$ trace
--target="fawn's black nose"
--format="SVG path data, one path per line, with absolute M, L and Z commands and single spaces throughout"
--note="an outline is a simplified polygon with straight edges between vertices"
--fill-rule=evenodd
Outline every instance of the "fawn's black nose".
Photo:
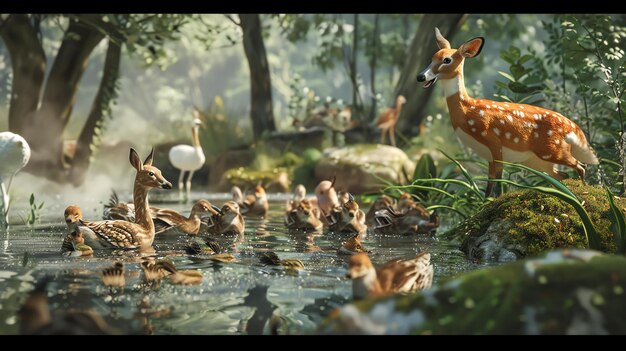
M 417 81 L 419 82 L 423 82 L 427 79 L 426 78 L 425 74 L 421 73 L 423 74 L 419 74 L 417 77 Z
M 161 184 L 161 188 L 164 189 L 172 189 L 172 184 L 170 182 L 166 182 L 166 183 Z

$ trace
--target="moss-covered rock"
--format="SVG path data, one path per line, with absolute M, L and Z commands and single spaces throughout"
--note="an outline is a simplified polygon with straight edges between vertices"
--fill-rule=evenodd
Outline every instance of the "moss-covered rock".
M 270 192 L 289 192 L 291 182 L 289 178 L 289 172 L 287 168 L 282 167 L 278 167 L 271 170 L 263 171 L 252 170 L 252 169 L 245 167 L 241 167 L 237 168 L 231 169 L 224 174 L 224 178 L 230 183 L 228 184 L 236 185 L 243 189 L 253 188 L 255 186 L 260 183 Z
M 525 190 L 507 193 L 486 206 L 474 216 L 442 235 L 443 238 L 460 241 L 462 251 L 471 259 L 502 261 L 508 261 L 528 255 L 535 255 L 547 249 L 573 247 L 584 248 L 588 246 L 582 222 L 573 207 L 558 198 L 531 190 Z M 583 185 L 579 180 L 565 180 L 564 184 L 582 201 L 601 238 L 602 251 L 615 253 L 616 247 L 610 227 L 609 206 L 605 190 L 598 186 Z M 615 199 L 617 205 L 622 209 L 626 208 L 626 199 Z
M 323 322 L 318 331 L 322 333 L 341 334 L 563 334 L 626 334 L 626 302 L 626 257 L 607 255 L 595 251 L 571 249 L 550 252 L 542 257 L 515 262 L 493 268 L 481 269 L 465 274 L 419 293 L 404 296 L 400 295 L 350 304 L 332 312 L 328 319 Z
M 356 144 L 338 148 L 330 148 L 326 150 L 315 168 L 315 176 L 317 181 L 326 180 L 336 176 L 335 188 L 357 194 L 373 191 L 378 191 L 385 186 L 385 180 L 394 184 L 407 184 L 407 177 L 413 174 L 415 165 L 401 149 L 392 146 L 375 144 Z

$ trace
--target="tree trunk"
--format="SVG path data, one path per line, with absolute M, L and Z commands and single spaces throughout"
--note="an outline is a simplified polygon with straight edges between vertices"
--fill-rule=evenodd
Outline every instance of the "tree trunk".
M 375 14 L 374 21 L 374 26 L 372 38 L 373 53 L 370 62 L 370 80 L 372 96 L 371 98 L 370 121 L 372 121 L 376 117 L 377 111 L 377 103 L 375 83 L 376 77 L 376 68 L 378 52 L 379 36 L 379 14 Z
M 23 14 L 13 14 L 3 22 L 0 34 L 9 52 L 13 74 L 8 121 L 9 121 L 9 130 L 22 135 L 24 126 L 32 124 L 29 120 L 33 115 L 37 108 L 45 76 L 46 64 L 46 56 L 35 31 L 32 27 L 28 16 Z
M 359 93 L 358 89 L 357 74 L 357 67 L 358 35 L 358 21 L 359 15 L 354 13 L 353 28 L 353 44 L 351 61 L 350 68 L 350 76 L 352 83 L 353 87 L 352 98 L 352 104 L 355 109 L 358 110 L 358 97 L 357 97 Z
M 264 132 L 271 132 L 276 130 L 273 112 L 270 71 L 262 35 L 261 23 L 259 14 L 239 14 L 240 21 L 240 25 L 243 31 L 243 45 L 250 71 L 251 93 L 251 100 L 250 115 L 252 122 L 253 136 L 255 140 L 259 140 Z
M 396 86 L 394 96 L 403 95 L 407 98 L 407 102 L 403 107 L 398 122 L 398 128 L 406 134 L 413 135 L 418 133 L 420 123 L 422 119 L 425 108 L 433 92 L 433 88 L 425 89 L 415 80 L 417 76 L 431 61 L 432 56 L 438 49 L 435 39 L 434 28 L 438 27 L 444 36 L 451 41 L 456 33 L 467 18 L 467 14 L 427 14 L 422 17 L 412 42 L 408 56 L 398 82 Z
M 103 73 L 99 88 L 93 102 L 88 118 L 83 127 L 76 144 L 76 152 L 72 161 L 71 170 L 69 180 L 76 186 L 81 185 L 84 181 L 87 170 L 91 161 L 92 153 L 99 142 L 96 138 L 96 132 L 102 125 L 103 118 L 109 114 L 110 110 L 110 103 L 116 98 L 116 86 L 119 76 L 119 72 L 122 48 L 118 42 L 109 40 L 104 64 Z
M 66 31 L 62 42 L 49 74 L 47 80 L 40 106 L 30 124 L 24 127 L 24 136 L 28 141 L 32 151 L 30 163 L 25 167 L 25 171 L 59 182 L 66 181 L 67 172 L 63 164 L 62 158 L 63 132 L 71 114 L 75 101 L 80 81 L 88 62 L 89 57 L 95 47 L 105 37 L 102 33 L 93 28 L 72 20 Z

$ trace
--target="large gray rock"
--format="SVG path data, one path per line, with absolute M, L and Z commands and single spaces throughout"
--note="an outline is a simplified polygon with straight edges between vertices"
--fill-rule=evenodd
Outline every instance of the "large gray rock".
M 596 251 L 576 250 L 551 251 L 539 257 L 511 263 L 499 267 L 480 269 L 463 275 L 427 290 L 409 295 L 400 295 L 379 299 L 370 299 L 347 305 L 331 313 L 329 318 L 321 324 L 318 332 L 329 334 L 601 334 L 626 334 L 626 304 L 624 300 L 626 292 L 626 257 L 614 255 L 606 255 Z
M 370 191 L 376 191 L 387 186 L 381 178 L 394 184 L 404 184 L 408 182 L 407 177 L 413 174 L 415 165 L 402 150 L 392 146 L 375 144 L 357 144 L 344 147 L 326 149 L 321 159 L 315 167 L 315 177 L 317 181 L 327 180 L 336 175 L 335 188 L 353 193 L 360 193 Z

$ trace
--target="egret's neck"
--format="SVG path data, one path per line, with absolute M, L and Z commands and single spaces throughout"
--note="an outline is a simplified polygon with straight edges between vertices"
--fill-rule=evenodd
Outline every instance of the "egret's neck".
M 201 147 L 201 145 L 199 139 L 199 128 L 198 126 L 194 126 L 192 129 L 192 143 L 194 147 Z

